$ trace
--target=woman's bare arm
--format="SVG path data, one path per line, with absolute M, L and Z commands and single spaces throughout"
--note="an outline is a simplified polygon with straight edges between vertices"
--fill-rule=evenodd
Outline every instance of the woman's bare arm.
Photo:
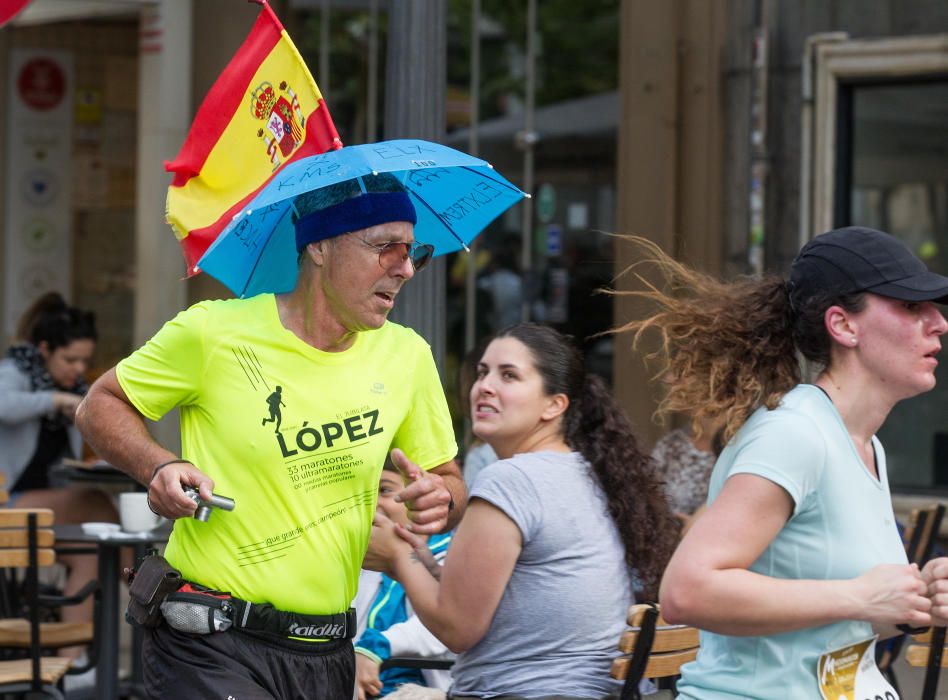
M 113 368 L 101 376 L 93 385 L 77 410 L 76 423 L 84 438 L 99 456 L 149 488 L 149 499 L 155 511 L 168 518 L 177 518 L 192 515 L 197 505 L 184 494 L 182 484 L 199 488 L 204 499 L 210 498 L 214 482 L 195 466 L 188 463 L 173 464 L 161 470 L 153 480 L 153 475 L 158 465 L 177 459 L 176 455 L 158 444 L 147 430 L 143 416 L 133 405 L 119 383 Z
M 133 405 L 120 385 L 112 368 L 100 377 L 92 386 L 77 410 L 76 423 L 84 438 L 100 457 L 128 474 L 144 485 L 148 485 L 155 466 L 177 457 L 153 439 L 147 429 L 142 415 Z
M 383 567 L 403 585 L 415 611 L 426 627 L 452 651 L 461 652 L 479 642 L 487 632 L 522 549 L 522 538 L 519 528 L 503 511 L 481 499 L 472 499 L 454 537 L 441 571 L 440 583 L 430 572 L 428 567 L 414 552 L 412 546 L 398 535 L 390 520 L 377 518 L 366 562 L 367 568 Z
M 930 602 L 917 568 L 912 565 L 878 565 L 857 578 L 845 580 L 790 580 L 767 577 L 747 570 L 779 533 L 792 513 L 793 501 L 784 489 L 763 477 L 750 474 L 737 474 L 728 479 L 717 498 L 694 524 L 674 554 L 664 575 L 660 594 L 663 616 L 670 622 L 690 624 L 717 633 L 731 635 L 761 635 L 785 632 L 845 620 L 863 620 L 876 624 L 907 623 L 913 625 L 928 625 Z

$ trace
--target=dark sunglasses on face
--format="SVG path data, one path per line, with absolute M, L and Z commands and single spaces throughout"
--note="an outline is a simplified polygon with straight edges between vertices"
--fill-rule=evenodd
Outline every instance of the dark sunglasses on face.
M 402 242 L 394 241 L 382 244 L 373 244 L 359 238 L 360 242 L 378 252 L 379 265 L 384 269 L 388 270 L 403 263 L 406 259 L 410 259 L 415 272 L 420 271 L 433 257 L 434 245 L 427 244 Z

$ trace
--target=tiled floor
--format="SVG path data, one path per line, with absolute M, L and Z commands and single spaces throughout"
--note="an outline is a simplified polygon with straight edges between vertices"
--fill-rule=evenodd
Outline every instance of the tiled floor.
M 900 686 L 901 694 L 901 700 L 917 700 L 921 698 L 921 694 L 924 683 L 925 669 L 909 666 L 904 660 L 904 650 L 902 656 L 895 664 L 895 674 Z M 948 700 L 948 677 L 943 670 L 938 688 L 937 699 L 942 700 Z

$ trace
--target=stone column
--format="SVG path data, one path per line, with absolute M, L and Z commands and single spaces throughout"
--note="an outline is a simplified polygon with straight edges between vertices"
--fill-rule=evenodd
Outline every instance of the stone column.
M 165 0 L 142 10 L 140 46 L 136 215 L 136 286 L 133 344 L 136 348 L 186 305 L 185 267 L 179 247 L 171 230 L 165 222 L 165 201 L 169 178 L 163 167 L 164 160 L 174 157 L 183 142 L 191 121 L 192 29 L 192 0 Z M 176 410 L 153 427 L 153 435 L 168 449 L 178 451 L 180 438 Z

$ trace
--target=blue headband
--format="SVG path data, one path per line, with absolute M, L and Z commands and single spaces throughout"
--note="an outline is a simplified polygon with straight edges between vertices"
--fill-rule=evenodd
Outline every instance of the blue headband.
M 311 213 L 301 218 L 295 225 L 296 248 L 298 253 L 309 243 L 315 242 L 380 224 L 401 221 L 415 224 L 417 219 L 415 210 L 406 192 L 367 192 L 334 205 Z

